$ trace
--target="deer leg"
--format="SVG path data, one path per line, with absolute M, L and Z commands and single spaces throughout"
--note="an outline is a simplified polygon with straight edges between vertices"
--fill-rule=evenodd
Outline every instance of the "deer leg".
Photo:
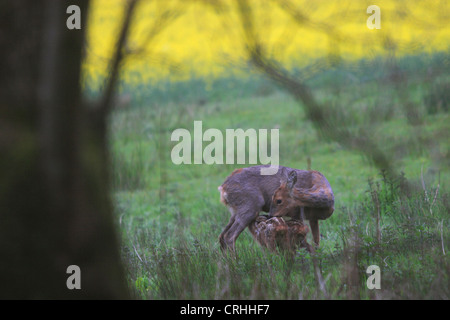
M 221 245 L 222 249 L 231 249 L 234 253 L 235 249 L 235 244 L 236 240 L 242 231 L 257 217 L 259 211 L 254 214 L 243 214 L 239 215 L 239 214 L 234 215 L 225 229 L 222 233 L 220 237 Z
M 300 221 L 303 222 L 304 222 L 305 218 L 304 209 L 303 205 L 301 208 L 300 206 Z
M 225 236 L 228 231 L 235 221 L 235 215 L 233 214 L 230 219 L 227 225 L 222 232 L 219 237 L 219 242 L 222 250 L 226 249 L 227 247 L 227 243 L 225 239 Z
M 313 237 L 314 241 L 317 246 L 319 246 L 320 239 L 319 224 L 318 220 L 316 219 L 312 219 L 309 221 Z

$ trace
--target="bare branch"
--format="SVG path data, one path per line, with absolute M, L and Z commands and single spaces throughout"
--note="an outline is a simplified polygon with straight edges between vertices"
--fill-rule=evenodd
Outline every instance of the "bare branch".
M 443 255 L 446 255 L 444 246 L 443 231 L 443 226 L 444 220 L 441 220 L 440 225 L 441 242 L 441 244 Z
M 252 12 L 247 0 L 237 0 L 238 8 L 243 29 L 246 46 L 247 51 L 251 61 L 256 67 L 274 81 L 279 84 L 291 94 L 299 102 L 304 106 L 308 118 L 323 137 L 339 143 L 349 149 L 360 151 L 375 165 L 379 168 L 386 170 L 388 174 L 395 175 L 391 167 L 391 163 L 386 154 L 382 152 L 373 140 L 363 131 L 357 136 L 352 135 L 348 129 L 338 123 L 327 113 L 326 108 L 318 103 L 310 90 L 308 86 L 293 77 L 285 70 L 275 62 L 268 59 L 264 52 L 264 49 L 254 28 Z
M 151 44 L 158 35 L 172 23 L 176 21 L 182 14 L 184 10 L 184 5 L 187 3 L 181 3 L 181 8 L 175 9 L 167 9 L 163 10 L 161 14 L 156 18 L 152 26 L 147 33 L 139 48 L 135 49 L 127 49 L 127 54 L 140 55 L 147 54 L 151 54 L 148 50 L 149 45 Z
M 109 67 L 109 76 L 106 81 L 104 92 L 101 98 L 98 110 L 101 118 L 105 118 L 109 113 L 111 108 L 113 96 L 121 65 L 124 55 L 126 42 L 134 10 L 136 5 L 139 0 L 128 0 L 126 5 L 125 14 L 122 26 L 117 43 L 115 47 L 115 51 L 110 62 Z

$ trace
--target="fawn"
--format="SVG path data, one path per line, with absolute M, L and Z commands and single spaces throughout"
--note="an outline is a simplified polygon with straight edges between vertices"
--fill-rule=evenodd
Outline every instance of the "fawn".
M 319 245 L 320 238 L 318 221 L 329 218 L 334 210 L 334 196 L 330 185 L 325 177 L 319 171 L 308 171 L 279 166 L 278 172 L 272 175 L 261 175 L 260 171 L 264 166 L 255 166 L 234 170 L 219 188 L 220 199 L 228 208 L 231 214 L 229 222 L 220 235 L 219 239 L 222 250 L 227 249 L 235 250 L 235 242 L 241 232 L 255 220 L 261 211 L 269 212 L 269 217 L 289 216 L 298 220 L 309 220 L 314 242 Z
M 304 222 L 297 220 L 290 220 L 286 221 L 281 217 L 276 217 L 270 218 L 266 215 L 260 215 L 248 226 L 249 230 L 253 237 L 261 246 L 273 251 L 279 250 L 283 252 L 295 253 L 298 248 L 305 248 L 309 252 L 313 252 L 312 247 L 307 243 L 306 237 L 309 230 L 307 226 L 302 223 Z

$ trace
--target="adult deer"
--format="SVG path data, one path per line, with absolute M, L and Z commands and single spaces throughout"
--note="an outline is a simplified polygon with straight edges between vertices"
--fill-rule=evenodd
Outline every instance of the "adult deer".
M 240 234 L 250 223 L 256 219 L 261 211 L 268 212 L 270 216 L 288 216 L 300 220 L 305 219 L 309 220 L 314 241 L 318 246 L 320 238 L 318 220 L 327 219 L 334 212 L 334 196 L 330 185 L 325 177 L 319 171 L 308 171 L 279 166 L 278 173 L 271 175 L 261 175 L 261 168 L 268 166 L 256 166 L 234 170 L 219 188 L 220 199 L 228 208 L 231 214 L 231 218 L 219 237 L 221 248 L 235 250 L 235 241 Z

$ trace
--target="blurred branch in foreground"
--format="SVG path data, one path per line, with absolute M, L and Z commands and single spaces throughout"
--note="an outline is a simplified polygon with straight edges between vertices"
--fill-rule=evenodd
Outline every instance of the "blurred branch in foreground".
M 287 90 L 296 100 L 302 104 L 305 109 L 307 117 L 324 138 L 337 142 L 348 149 L 358 151 L 364 154 L 374 165 L 380 169 L 385 170 L 391 175 L 396 176 L 397 174 L 391 164 L 391 160 L 369 136 L 362 129 L 357 137 L 350 133 L 348 129 L 335 121 L 324 105 L 319 104 L 308 86 L 296 79 L 280 66 L 265 55 L 263 46 L 254 27 L 252 11 L 251 7 L 246 0 L 238 0 L 239 13 L 244 32 L 244 40 L 249 58 L 256 68 Z

